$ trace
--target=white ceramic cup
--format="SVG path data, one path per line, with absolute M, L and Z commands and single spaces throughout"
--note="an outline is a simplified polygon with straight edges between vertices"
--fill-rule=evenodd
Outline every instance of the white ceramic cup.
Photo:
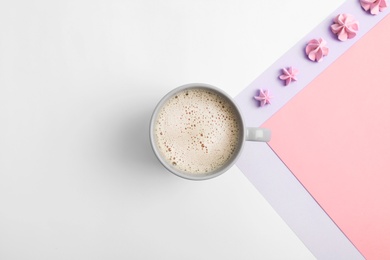
M 242 115 L 234 101 L 228 94 L 217 88 L 208 84 L 200 83 L 191 83 L 175 88 L 163 97 L 156 107 L 153 113 L 150 124 L 150 140 L 153 151 L 158 159 L 167 170 L 180 177 L 191 180 L 206 180 L 218 176 L 226 171 L 231 167 L 232 167 L 240 155 L 246 141 L 268 142 L 271 136 L 271 132 L 269 129 L 254 127 L 245 127 Z M 208 173 L 192 173 L 187 171 L 183 171 L 177 168 L 165 159 L 157 144 L 156 127 L 157 119 L 161 109 L 166 103 L 169 100 L 178 93 L 184 90 L 189 90 L 192 89 L 204 89 L 216 93 L 229 102 L 235 111 L 236 120 L 239 125 L 239 140 L 232 156 L 220 167 Z

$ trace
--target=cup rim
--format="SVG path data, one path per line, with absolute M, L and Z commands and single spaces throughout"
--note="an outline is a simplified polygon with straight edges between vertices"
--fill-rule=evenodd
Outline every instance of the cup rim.
M 152 149 L 155 155 L 163 166 L 169 171 L 174 174 L 182 178 L 190 180 L 204 180 L 214 178 L 220 175 L 225 172 L 229 169 L 235 164 L 241 153 L 245 142 L 245 126 L 241 111 L 240 110 L 237 105 L 234 101 L 227 93 L 220 89 L 212 85 L 204 83 L 190 83 L 175 88 L 167 93 L 158 103 L 155 108 L 152 114 L 149 127 L 149 138 Z M 214 172 L 207 174 L 193 174 L 177 169 L 169 164 L 160 154 L 159 149 L 157 146 L 155 138 L 155 124 L 159 111 L 168 100 L 177 93 L 187 89 L 197 89 L 195 88 L 209 89 L 222 95 L 228 100 L 229 100 L 233 107 L 236 109 L 239 123 L 242 131 L 239 142 L 238 149 L 228 163 L 219 168 Z

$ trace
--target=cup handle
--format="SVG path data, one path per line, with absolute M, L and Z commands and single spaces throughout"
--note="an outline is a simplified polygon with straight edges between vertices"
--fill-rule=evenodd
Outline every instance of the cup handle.
M 247 127 L 246 129 L 245 140 L 248 141 L 266 142 L 270 141 L 271 137 L 271 132 L 269 129 L 265 128 L 251 127 Z

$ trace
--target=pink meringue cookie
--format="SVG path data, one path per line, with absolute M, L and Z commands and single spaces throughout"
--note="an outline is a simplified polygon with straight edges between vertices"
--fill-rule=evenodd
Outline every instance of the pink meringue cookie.
M 371 11 L 369 12 L 373 15 L 377 15 L 380 12 L 387 8 L 387 4 L 386 0 L 360 0 L 360 3 L 362 7 L 365 11 Z
M 347 39 L 351 39 L 355 37 L 359 28 L 359 23 L 355 20 L 353 16 L 349 14 L 340 14 L 334 18 L 334 24 L 331 25 L 331 29 L 333 33 L 338 35 L 338 39 L 341 41 L 346 41 Z
M 266 90 L 260 89 L 259 91 L 259 95 L 254 97 L 259 103 L 260 107 L 262 107 L 266 105 L 271 104 L 270 100 L 272 97 L 269 92 L 269 91 L 265 89 Z
M 327 56 L 329 52 L 329 51 L 328 47 L 325 46 L 327 42 L 321 38 L 318 39 L 320 40 L 314 39 L 310 40 L 306 47 L 306 53 L 309 59 L 313 61 L 321 62 L 323 59 L 323 57 Z
M 285 81 L 285 86 L 287 86 L 293 81 L 297 81 L 296 75 L 299 73 L 298 69 L 296 69 L 292 67 L 287 67 L 289 68 L 283 68 L 282 70 L 282 74 L 278 78 L 284 81 Z

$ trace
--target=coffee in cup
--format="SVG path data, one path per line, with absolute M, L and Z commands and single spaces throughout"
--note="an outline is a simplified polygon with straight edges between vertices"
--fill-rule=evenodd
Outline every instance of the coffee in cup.
M 157 106 L 153 114 L 150 127 L 150 138 L 153 150 L 160 161 L 168 170 L 181 177 L 194 180 L 208 179 L 219 175 L 231 167 L 239 156 L 245 140 L 260 141 L 267 141 L 271 138 L 269 129 L 253 128 L 245 128 L 242 117 L 238 108 L 232 99 L 222 91 L 208 84 L 194 83 L 177 88 L 166 95 Z
M 176 169 L 193 174 L 205 174 L 216 170 L 228 162 L 236 150 L 242 134 L 240 126 L 238 113 L 230 101 L 213 90 L 202 88 L 192 88 L 183 90 L 169 98 L 161 108 L 157 116 L 155 127 L 155 134 L 158 149 L 163 158 Z

